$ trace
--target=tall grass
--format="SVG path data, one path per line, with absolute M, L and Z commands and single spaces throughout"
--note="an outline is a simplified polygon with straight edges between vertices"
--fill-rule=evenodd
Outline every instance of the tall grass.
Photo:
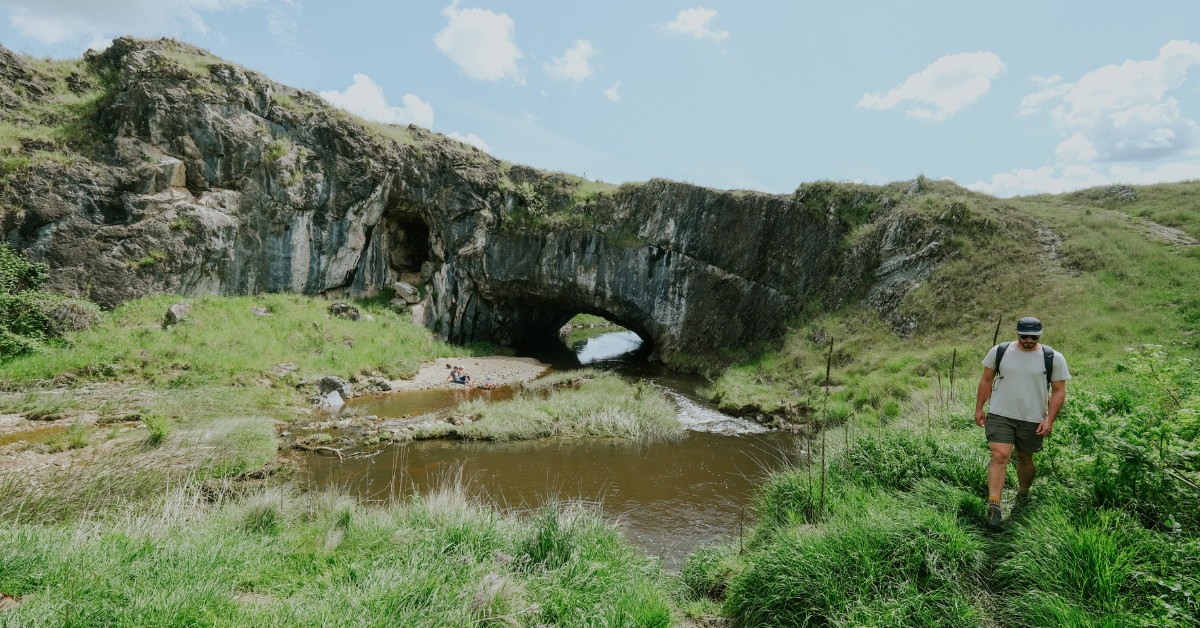
M 5 625 L 285 626 L 523 626 L 673 626 L 669 580 L 659 564 L 631 547 L 616 528 L 583 508 L 564 504 L 545 507 L 528 519 L 500 515 L 466 493 L 460 483 L 384 507 L 364 507 L 341 495 L 271 488 L 208 507 L 188 485 L 167 490 L 142 508 L 129 509 L 101 520 L 78 521 L 63 527 L 6 522 L 0 525 L 0 590 L 26 598 L 22 605 L 0 616 Z
M 528 384 L 510 400 L 493 403 L 480 400 L 461 404 L 456 410 L 457 414 L 474 418 L 472 423 L 455 429 L 460 435 L 486 440 L 522 440 L 554 436 L 577 437 L 617 437 L 644 441 L 681 438 L 684 432 L 676 417 L 673 406 L 659 390 L 640 382 L 631 383 L 614 374 L 585 369 L 554 374 Z
M 1043 453 L 1036 457 L 1040 473 L 1030 501 L 1008 511 L 1002 533 L 984 530 L 988 450 L 970 416 L 967 387 L 918 395 L 897 420 L 873 430 L 852 421 L 832 435 L 828 506 L 823 516 L 817 508 L 818 486 L 808 469 L 779 472 L 766 482 L 755 502 L 758 521 L 746 541 L 747 554 L 739 554 L 737 541 L 699 549 L 682 569 L 689 596 L 721 601 L 725 613 L 742 626 L 970 626 L 1001 625 L 1060 626 L 1193 626 L 1200 622 L 1200 540 L 1199 467 L 1192 452 L 1200 435 L 1193 409 L 1200 401 L 1200 370 L 1152 348 L 1136 354 L 1129 371 L 1137 375 L 1074 390 Z

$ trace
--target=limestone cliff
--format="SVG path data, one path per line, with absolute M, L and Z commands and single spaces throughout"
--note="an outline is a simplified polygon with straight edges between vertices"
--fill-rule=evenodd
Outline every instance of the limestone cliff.
M 491 340 L 506 344 L 552 334 L 579 311 L 605 316 L 652 340 L 659 358 L 759 343 L 778 336 L 787 321 L 815 303 L 832 308 L 848 298 L 862 298 L 907 334 L 916 321 L 894 317 L 897 300 L 955 252 L 947 242 L 951 227 L 868 186 L 817 184 L 787 195 L 715 190 L 664 180 L 615 187 L 501 162 L 481 151 L 423 129 L 366 123 L 329 106 L 316 94 L 283 86 L 174 40 L 143 41 L 123 37 L 102 53 L 90 53 L 68 77 L 40 71 L 4 49 L 1 97 L 14 142 L 6 148 L 3 231 L 14 248 L 52 266 L 52 288 L 111 306 L 149 294 L 238 294 L 285 291 L 327 296 L 376 294 L 399 280 L 425 284 L 413 318 L 452 343 Z M 34 131 L 48 119 L 28 112 L 45 110 L 57 95 L 75 94 L 74 133 Z

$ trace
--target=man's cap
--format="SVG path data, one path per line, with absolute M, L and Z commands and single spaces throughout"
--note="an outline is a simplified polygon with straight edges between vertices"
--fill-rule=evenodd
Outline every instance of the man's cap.
M 1034 317 L 1022 317 L 1017 323 L 1016 328 L 1018 335 L 1043 335 L 1043 329 L 1041 321 Z

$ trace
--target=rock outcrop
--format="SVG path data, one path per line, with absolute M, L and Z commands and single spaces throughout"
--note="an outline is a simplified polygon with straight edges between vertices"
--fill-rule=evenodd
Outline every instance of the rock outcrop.
M 507 167 L 482 151 L 419 128 L 365 123 L 331 107 L 313 93 L 292 89 L 177 42 L 122 39 L 86 60 L 94 76 L 48 84 L 8 52 L 3 99 L 17 85 L 34 84 L 49 92 L 110 83 L 97 98 L 92 149 L 71 152 L 71 159 L 39 161 L 20 173 L 5 192 L 4 234 L 13 247 L 51 265 L 53 288 L 111 306 L 140 296 L 295 292 L 336 298 L 374 295 L 403 281 L 402 298 L 410 302 L 425 294 L 412 308 L 414 319 L 451 343 L 489 340 L 507 344 L 553 335 L 577 312 L 604 316 L 651 340 L 659 358 L 759 343 L 780 335 L 785 322 L 816 302 L 828 307 L 863 296 L 885 315 L 908 289 L 954 253 L 945 243 L 946 228 L 864 186 L 811 185 L 792 195 L 721 191 L 665 180 L 598 189 L 593 182 L 518 166 Z M 897 331 L 910 332 L 915 320 L 896 320 Z M 917 195 L 922 186 L 914 181 L 907 196 Z

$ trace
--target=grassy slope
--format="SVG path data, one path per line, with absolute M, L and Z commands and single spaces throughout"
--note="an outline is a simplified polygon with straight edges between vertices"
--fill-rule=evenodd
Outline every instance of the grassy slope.
M 822 506 L 820 468 L 784 471 L 767 482 L 757 499 L 758 524 L 744 542 L 749 551 L 740 555 L 736 541 L 698 549 L 681 571 L 695 609 L 720 610 L 744 626 L 973 626 L 1006 625 L 1098 627 L 1143 625 L 1194 626 L 1200 618 L 1200 513 L 1194 488 L 1176 477 L 1200 478 L 1200 463 L 1193 452 L 1200 429 L 1200 369 L 1187 362 L 1141 353 L 1138 360 L 1156 365 L 1139 371 L 1138 386 L 1118 380 L 1075 393 L 1039 460 L 1039 476 L 1030 505 L 1012 512 L 1001 533 L 983 529 L 987 450 L 972 422 L 973 392 L 965 382 L 955 394 L 925 395 L 901 419 L 885 427 L 869 421 L 853 421 L 828 435 L 830 469 Z M 1178 402 L 1159 392 L 1171 388 Z
M 293 407 L 306 404 L 293 387 L 300 379 L 334 374 L 350 380 L 368 374 L 393 378 L 411 377 L 423 361 L 453 353 L 481 354 L 490 352 L 491 346 L 451 347 L 434 340 L 428 331 L 414 326 L 402 315 L 390 310 L 383 298 L 354 301 L 364 314 L 373 315 L 375 322 L 326 318 L 328 302 L 295 295 L 261 295 L 257 297 L 205 297 L 185 299 L 193 308 L 188 318 L 168 331 L 161 327 L 162 316 L 170 304 L 180 301 L 180 297 L 156 297 L 132 301 L 105 315 L 102 324 L 70 336 L 66 342 L 42 352 L 22 356 L 0 364 L 0 380 L 17 393 L 0 396 L 0 411 L 70 413 L 93 411 L 104 417 L 117 417 L 129 412 L 158 413 L 195 418 L 254 415 L 286 419 L 294 416 Z M 276 365 L 287 361 L 299 367 L 293 373 L 280 376 L 269 374 Z M 268 307 L 272 315 L 257 318 L 249 311 L 252 306 Z M 69 380 L 70 388 L 54 387 Z M 120 382 L 119 390 L 104 383 Z
M 939 374 L 946 379 L 956 349 L 957 378 L 978 378 L 980 360 L 991 345 L 997 316 L 1003 315 L 1000 340 L 1011 339 L 1016 318 L 1035 314 L 1047 324 L 1046 342 L 1065 354 L 1076 378 L 1111 374 L 1125 361 L 1125 348 L 1147 343 L 1174 345 L 1186 356 L 1200 357 L 1194 332 L 1200 328 L 1200 247 L 1180 248 L 1147 239 L 1139 225 L 1110 211 L 1161 218 L 1194 234 L 1200 232 L 1200 182 L 1136 187 L 1140 198 L 1132 203 L 1093 200 L 1084 193 L 999 200 L 973 193 L 946 182 L 931 182 L 910 204 L 935 211 L 960 202 L 973 214 L 1002 217 L 1011 228 L 992 236 L 958 235 L 954 243 L 963 252 L 904 298 L 899 311 L 918 316 L 918 331 L 912 339 L 899 339 L 876 315 L 851 302 L 839 310 L 794 321 L 782 340 L 765 353 L 727 369 L 708 391 L 714 400 L 730 410 L 753 404 L 768 412 L 781 409 L 781 402 L 811 409 L 820 405 L 818 384 L 824 381 L 828 340 L 818 346 L 813 334 L 836 338 L 833 383 L 846 387 L 833 398 L 859 412 L 878 413 L 893 399 L 904 400 L 910 390 L 935 387 Z M 1043 249 L 1032 226 L 1036 221 L 1064 236 L 1059 255 L 1061 271 L 1035 255 Z

